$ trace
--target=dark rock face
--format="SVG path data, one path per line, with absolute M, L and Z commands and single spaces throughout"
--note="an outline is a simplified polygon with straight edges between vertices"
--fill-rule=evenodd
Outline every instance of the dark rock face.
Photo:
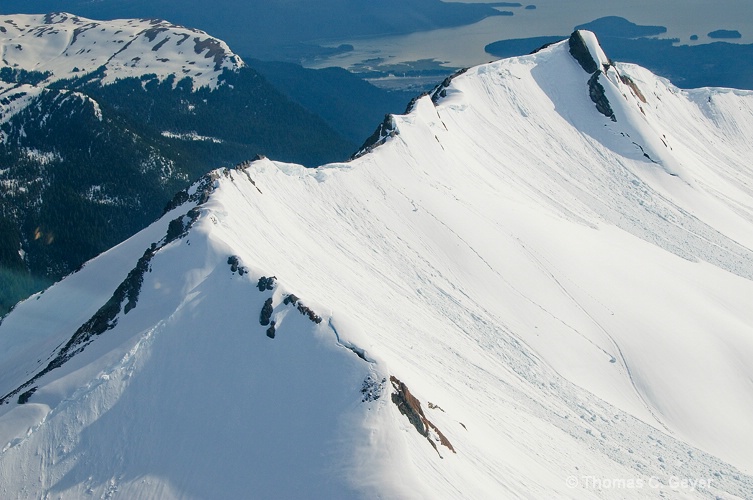
M 203 39 L 196 37 L 194 39 L 194 50 L 196 54 L 201 54 L 206 48 L 208 50 L 204 57 L 207 58 L 213 58 L 215 65 L 213 70 L 217 71 L 221 70 L 223 63 L 228 56 L 228 55 L 222 47 L 221 43 L 216 39 L 211 38 Z
M 398 133 L 395 121 L 392 115 L 387 114 L 382 122 L 373 133 L 363 144 L 356 153 L 352 155 L 350 159 L 355 159 L 365 155 L 372 151 L 375 148 L 385 143 L 388 138 L 396 136 Z
M 155 28 L 146 29 L 148 30 L 144 31 L 144 36 L 151 42 L 153 42 L 157 36 L 159 34 L 163 32 L 168 31 L 168 28 L 164 27 L 153 27 Z
M 590 99 L 594 102 L 598 111 L 615 122 L 617 121 L 610 104 L 606 96 L 604 88 L 598 80 L 602 72 L 590 52 L 584 40 L 579 31 L 574 31 L 569 38 L 569 52 L 576 60 L 586 72 L 592 75 L 588 82 L 589 92 Z M 608 70 L 610 65 L 604 64 L 604 71 Z
M 300 313 L 308 317 L 310 321 L 315 322 L 313 323 L 318 324 L 322 322 L 322 318 L 318 315 L 312 310 L 308 307 L 299 302 L 300 299 L 296 296 L 290 293 L 282 302 L 286 305 L 294 305 Z
M 18 404 L 26 404 L 29 400 L 31 396 L 35 393 L 38 388 L 37 387 L 33 387 L 19 396 L 18 399 Z
M 150 262 L 158 247 L 154 245 L 146 250 L 134 269 L 130 271 L 125 280 L 120 284 L 111 297 L 89 320 L 76 330 L 72 337 L 43 370 L 12 392 L 0 399 L 0 404 L 30 385 L 47 373 L 61 366 L 75 355 L 82 351 L 93 338 L 117 326 L 117 315 L 123 310 L 125 315 L 136 306 L 143 281 L 144 274 L 148 271 Z M 23 397 L 18 397 L 20 402 Z
M 288 295 L 287 295 L 283 301 L 284 304 L 287 305 L 291 304 L 296 305 L 299 299 L 296 295 L 292 294 Z
M 260 314 L 260 323 L 262 326 L 266 326 L 270 325 L 270 319 L 273 312 L 273 308 L 272 303 L 273 301 L 271 297 L 265 301 Z
M 276 278 L 275 276 L 269 277 L 261 276 L 258 281 L 257 286 L 260 292 L 264 292 L 266 290 L 270 291 L 274 289 Z
M 412 112 L 417 102 L 423 97 L 431 95 L 431 92 L 422 92 L 422 93 L 418 95 L 413 97 L 409 102 L 403 114 L 408 114 Z
M 446 89 L 451 85 L 452 80 L 468 71 L 469 68 L 463 68 L 448 77 L 430 93 L 432 101 L 436 104 L 443 98 L 447 95 Z
M 266 334 L 269 338 L 274 339 L 276 330 L 275 325 L 275 321 L 271 321 L 270 327 L 266 330 Z
M 307 316 L 309 320 L 316 324 L 322 323 L 322 318 L 309 308 L 300 304 L 297 307 L 298 311 Z
M 643 103 L 648 103 L 645 97 L 634 81 L 629 76 L 620 74 L 619 76 L 622 83 L 629 86 L 633 92 Z
M 215 182 L 220 176 L 214 171 L 202 176 L 197 183 L 196 189 L 193 195 L 188 194 L 189 189 L 187 188 L 177 192 L 167 204 L 163 210 L 162 215 L 188 202 L 195 202 L 200 205 L 206 202 L 215 189 Z M 188 215 L 195 221 L 198 216 L 198 211 L 193 215 L 190 211 Z
M 310 308 L 301 303 L 299 298 L 295 294 L 290 294 L 284 297 L 283 302 L 284 306 L 295 306 L 297 310 L 315 324 L 320 324 L 323 318 L 317 314 Z M 273 312 L 273 300 L 270 296 L 265 302 L 260 313 L 260 325 L 269 327 L 266 331 L 266 335 L 270 338 L 274 339 L 276 335 L 276 328 L 275 321 L 271 320 Z M 261 277 L 257 286 L 260 291 L 273 290 L 276 278 L 274 277 Z M 361 353 L 362 360 L 365 359 Z
M 430 429 L 437 435 L 441 444 L 446 447 L 454 453 L 456 453 L 455 449 L 449 441 L 435 425 L 430 421 L 425 416 L 418 399 L 413 396 L 405 384 L 395 377 L 391 375 L 390 380 L 395 391 L 391 397 L 392 401 L 398 408 L 401 413 L 406 416 L 412 425 L 416 428 L 417 432 L 427 439 L 437 452 L 439 452 L 434 441 L 430 435 Z
M 588 83 L 589 87 L 589 95 L 591 99 L 595 104 L 598 111 L 609 118 L 614 122 L 616 122 L 616 118 L 609 102 L 605 94 L 604 88 L 599 81 L 599 77 L 603 72 L 598 71 L 593 74 Z
M 163 211 L 163 215 L 189 201 L 189 197 L 187 188 L 176 193 L 172 199 L 168 202 Z
M 228 258 L 227 262 L 230 267 L 232 273 L 238 272 L 241 276 L 249 271 L 247 268 L 241 264 L 240 258 L 236 255 L 233 255 Z
M 570 35 L 569 42 L 569 51 L 570 53 L 587 73 L 592 74 L 598 70 L 598 64 L 593 58 L 586 44 L 581 35 L 577 30 Z
M 183 237 L 187 234 L 189 229 L 198 218 L 200 214 L 199 210 L 193 209 L 184 216 L 179 217 L 170 221 L 167 233 L 164 240 L 164 245 Z

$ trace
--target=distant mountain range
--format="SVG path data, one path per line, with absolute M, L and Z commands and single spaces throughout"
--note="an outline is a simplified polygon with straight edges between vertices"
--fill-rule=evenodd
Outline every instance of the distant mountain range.
M 58 283 L 18 305 L 0 324 L 0 495 L 4 498 L 278 498 L 282 499 L 729 498 L 753 498 L 753 307 L 753 142 L 753 92 L 713 88 L 684 91 L 641 67 L 610 60 L 591 31 L 581 31 L 531 55 L 470 67 L 412 102 L 406 114 L 389 114 L 356 159 L 311 168 L 266 158 L 214 170 L 175 195 L 162 217 Z M 80 111 L 99 123 L 93 96 Z M 100 103 L 103 123 L 110 112 Z

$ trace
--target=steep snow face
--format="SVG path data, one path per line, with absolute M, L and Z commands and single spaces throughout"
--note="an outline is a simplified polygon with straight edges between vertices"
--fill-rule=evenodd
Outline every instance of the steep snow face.
M 13 71 L 31 71 L 49 74 L 44 81 L 49 82 L 61 79 L 78 78 L 104 67 L 104 74 L 98 76 L 104 85 L 120 78 L 153 75 L 162 80 L 173 74 L 178 78 L 190 77 L 195 87 L 215 87 L 220 73 L 225 69 L 235 69 L 243 64 L 240 58 L 231 51 L 225 43 L 198 30 L 177 26 L 161 20 L 145 19 L 130 19 L 107 21 L 96 21 L 65 13 L 43 15 L 22 15 L 0 16 L 0 50 L 3 66 Z
M 472 68 L 416 102 L 408 115 L 392 117 L 377 146 L 351 162 L 310 169 L 264 159 L 215 173 L 175 200 L 184 202 L 142 233 L 87 264 L 81 271 L 18 306 L 0 326 L 0 492 L 5 496 L 237 497 L 282 498 L 647 498 L 753 497 L 753 364 L 753 170 L 753 94 L 716 88 L 684 92 L 637 66 L 610 63 L 596 54 L 601 67 L 590 73 L 570 54 L 567 40 L 535 54 Z M 599 70 L 600 95 L 594 100 L 591 80 Z M 596 40 L 582 33 L 592 55 Z M 596 107 L 607 100 L 611 117 Z

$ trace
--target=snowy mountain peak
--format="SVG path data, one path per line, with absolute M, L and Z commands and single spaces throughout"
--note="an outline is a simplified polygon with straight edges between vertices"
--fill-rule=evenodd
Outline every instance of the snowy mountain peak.
M 225 43 L 198 30 L 181 27 L 159 19 L 127 19 L 107 21 L 96 21 L 65 13 L 55 13 L 43 15 L 22 15 L 0 16 L 0 124 L 4 124 L 25 110 L 38 98 L 44 98 L 50 91 L 65 94 L 55 82 L 73 81 L 79 84 L 93 84 L 107 85 L 126 78 L 140 78 L 143 86 L 149 81 L 164 81 L 172 77 L 173 86 L 187 79 L 193 91 L 204 86 L 214 90 L 220 83 L 220 77 L 225 70 L 233 71 L 243 66 L 243 61 L 229 49 Z M 98 104 L 92 100 L 94 115 L 101 120 Z M 8 133 L 0 130 L 0 142 L 6 142 Z
M 753 347 L 753 172 L 753 93 L 718 89 L 682 91 L 638 66 L 604 62 L 586 34 L 578 34 L 597 68 L 590 74 L 571 53 L 568 39 L 531 55 L 473 67 L 445 83 L 437 93 L 418 98 L 407 113 L 386 118 L 367 151 L 351 161 L 310 169 L 265 158 L 213 172 L 176 197 L 163 218 L 53 287 L 19 305 L 0 326 L 0 490 L 5 496 L 78 498 L 86 494 L 132 497 L 388 498 L 750 498 L 753 494 L 753 401 L 750 397 Z M 594 74 L 613 113 L 606 117 L 591 94 Z
M 156 19 L 130 19 L 106 21 L 96 21 L 65 13 L 54 13 L 43 15 L 22 15 L 0 16 L 0 51 L 4 86 L 11 84 L 46 84 L 63 79 L 78 78 L 99 71 L 95 77 L 105 85 L 121 78 L 153 75 L 161 81 L 173 74 L 177 81 L 185 77 L 192 79 L 194 88 L 205 86 L 217 87 L 219 74 L 226 69 L 233 70 L 243 65 L 241 59 L 231 51 L 225 43 L 198 30 L 181 27 Z

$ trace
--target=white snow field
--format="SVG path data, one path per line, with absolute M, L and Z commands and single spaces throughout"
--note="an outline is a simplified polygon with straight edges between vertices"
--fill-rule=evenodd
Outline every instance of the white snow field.
M 571 54 L 567 40 L 530 55 L 471 68 L 385 123 L 384 141 L 353 161 L 311 169 L 264 159 L 211 173 L 177 201 L 184 201 L 141 233 L 86 264 L 83 269 L 17 306 L 0 324 L 0 494 L 4 498 L 403 498 L 407 499 L 600 498 L 753 498 L 753 121 L 753 93 L 724 89 L 680 90 L 638 66 L 609 63 L 591 33 L 573 36 L 602 74 L 591 75 Z

